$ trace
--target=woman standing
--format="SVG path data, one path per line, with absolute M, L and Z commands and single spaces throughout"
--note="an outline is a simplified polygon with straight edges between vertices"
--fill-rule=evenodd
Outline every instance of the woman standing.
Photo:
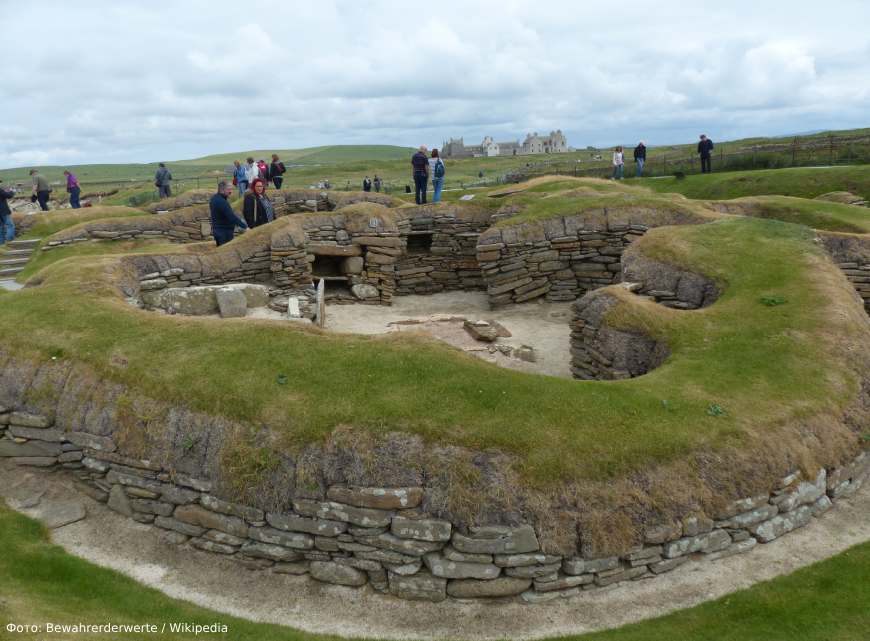
M 437 149 L 433 149 L 429 160 L 430 170 L 430 175 L 432 176 L 433 192 L 432 202 L 437 203 L 441 201 L 441 193 L 443 185 L 445 172 L 445 166 L 443 160 L 439 157 L 439 153 Z
M 249 227 L 252 228 L 274 221 L 274 211 L 273 206 L 270 200 L 265 194 L 265 183 L 261 178 L 257 178 L 252 182 L 250 191 L 245 194 L 243 202 L 243 216 Z
M 624 176 L 624 161 L 623 146 L 617 146 L 614 151 L 613 156 L 613 180 L 621 180 Z

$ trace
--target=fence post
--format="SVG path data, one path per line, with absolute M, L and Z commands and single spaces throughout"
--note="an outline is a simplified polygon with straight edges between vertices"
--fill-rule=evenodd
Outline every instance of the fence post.
M 795 137 L 792 147 L 792 167 L 796 166 L 796 152 L 798 141 L 797 137 Z
M 834 140 L 833 135 L 831 135 L 830 137 L 829 135 L 830 152 L 829 159 L 830 157 L 829 164 L 829 165 L 833 165 Z

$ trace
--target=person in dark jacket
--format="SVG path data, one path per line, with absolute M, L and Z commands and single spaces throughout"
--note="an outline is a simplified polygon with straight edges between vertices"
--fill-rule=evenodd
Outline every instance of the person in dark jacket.
M 372 182 L 367 175 L 365 177 L 362 183 L 363 191 L 366 192 L 370 192 L 372 188 Z
M 279 156 L 276 154 L 272 154 L 272 161 L 269 168 L 269 174 L 275 188 L 280 189 L 283 182 L 283 175 L 286 171 L 284 163 L 279 160 Z
M 709 173 L 712 171 L 711 166 L 711 154 L 715 144 L 705 135 L 701 133 L 697 149 L 701 162 L 701 169 L 702 173 Z
M 424 144 L 411 158 L 412 170 L 412 176 L 415 186 L 415 201 L 417 205 L 426 204 L 426 195 L 429 172 L 429 161 L 427 155 L 427 148 Z
M 48 204 L 51 188 L 46 178 L 35 169 L 32 169 L 30 173 L 32 180 L 32 191 L 42 211 L 48 211 Z
M 274 209 L 272 204 L 265 192 L 265 181 L 258 178 L 253 181 L 250 189 L 245 195 L 243 201 L 243 216 L 249 228 L 253 228 L 265 224 L 274 220 Z
M 4 186 L 0 185 L 0 245 L 15 239 L 15 228 L 10 207 L 7 201 L 15 195 L 15 190 L 5 188 Z
M 161 162 L 155 174 L 155 184 L 159 191 L 159 199 L 167 198 L 171 196 L 171 190 L 170 183 L 172 179 L 172 175 L 166 167 L 164 163 Z
M 212 233 L 217 246 L 227 243 L 233 239 L 235 226 L 244 230 L 248 228 L 244 221 L 235 214 L 228 200 L 233 191 L 233 186 L 227 181 L 219 181 L 217 193 L 212 196 L 209 203 Z
M 641 177 L 642 175 L 646 157 L 646 148 L 644 142 L 641 140 L 634 150 L 634 158 L 636 165 L 636 177 Z

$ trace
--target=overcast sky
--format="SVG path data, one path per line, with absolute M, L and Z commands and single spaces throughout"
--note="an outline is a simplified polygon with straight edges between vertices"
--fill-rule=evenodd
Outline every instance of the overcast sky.
M 870 125 L 870 3 L 865 0 L 751 0 L 621 0 L 610 2 L 575 0 L 428 1 L 335 0 L 262 2 L 238 0 L 107 1 L 0 0 L 2 72 L 0 79 L 0 166 L 159 161 L 256 148 L 293 148 L 329 144 L 435 145 L 452 135 L 477 144 L 486 133 L 500 140 L 521 139 L 528 132 L 562 128 L 571 146 L 685 142 L 706 131 L 714 140 Z

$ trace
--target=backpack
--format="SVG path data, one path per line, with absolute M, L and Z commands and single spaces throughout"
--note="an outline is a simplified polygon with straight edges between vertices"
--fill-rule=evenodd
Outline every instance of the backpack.
M 442 160 L 440 158 L 435 162 L 434 173 L 434 178 L 443 178 L 445 174 L 445 166 Z

